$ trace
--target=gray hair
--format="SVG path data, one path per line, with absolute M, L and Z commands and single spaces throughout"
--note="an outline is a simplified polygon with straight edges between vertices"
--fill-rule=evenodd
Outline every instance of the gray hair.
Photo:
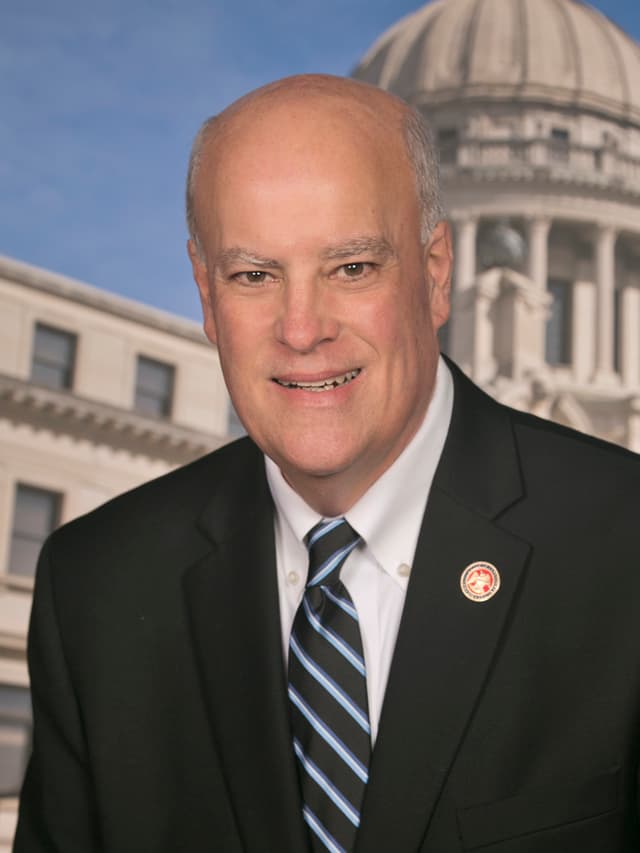
M 213 130 L 218 121 L 218 116 L 214 115 L 205 120 L 199 129 L 193 141 L 188 165 L 186 187 L 186 223 L 190 237 L 199 255 L 201 250 L 197 229 L 194 198 L 195 194 L 195 184 L 202 158 L 205 141 Z
M 430 127 L 426 119 L 417 108 L 407 105 L 402 124 L 402 130 L 408 158 L 415 177 L 416 187 L 421 214 L 421 241 L 426 243 L 434 228 L 446 216 L 441 194 L 439 167 L 438 157 Z M 197 132 L 192 147 L 188 166 L 186 186 L 186 222 L 190 237 L 199 255 L 201 250 L 196 221 L 194 199 L 196 180 L 202 158 L 205 143 L 219 122 L 219 117 L 215 115 L 206 120 Z
M 421 238 L 424 245 L 427 241 L 437 224 L 446 217 L 441 191 L 439 161 L 431 129 L 425 117 L 417 108 L 409 106 L 404 116 L 402 130 L 410 164 L 414 173 L 421 216 Z

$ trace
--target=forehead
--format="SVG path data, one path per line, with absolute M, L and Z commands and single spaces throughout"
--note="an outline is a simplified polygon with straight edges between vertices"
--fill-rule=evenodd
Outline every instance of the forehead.
M 204 144 L 195 193 L 198 221 L 207 229 L 216 219 L 258 218 L 257 205 L 272 205 L 273 216 L 287 208 L 292 216 L 309 214 L 310 208 L 327 211 L 330 204 L 346 215 L 351 208 L 364 215 L 366 205 L 378 210 L 394 208 L 399 200 L 415 202 L 415 180 L 408 159 L 400 117 L 397 112 L 372 109 L 370 105 L 342 97 L 279 98 L 275 103 L 248 105 L 223 123 Z

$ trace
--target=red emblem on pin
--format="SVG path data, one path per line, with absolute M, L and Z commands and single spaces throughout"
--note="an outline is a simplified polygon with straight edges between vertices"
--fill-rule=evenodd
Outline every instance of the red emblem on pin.
M 474 562 L 468 566 L 462 573 L 460 583 L 461 589 L 464 595 L 470 600 L 476 602 L 483 602 L 488 600 L 496 594 L 500 587 L 500 576 L 498 570 L 491 563 L 485 562 Z

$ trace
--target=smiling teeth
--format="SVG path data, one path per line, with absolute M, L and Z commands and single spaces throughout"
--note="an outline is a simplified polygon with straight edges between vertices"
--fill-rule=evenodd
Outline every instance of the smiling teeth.
M 353 380 L 360 372 L 359 368 L 326 380 L 322 380 L 317 382 L 290 382 L 277 379 L 275 381 L 282 386 L 288 388 L 293 388 L 317 392 L 331 390 L 341 386 Z

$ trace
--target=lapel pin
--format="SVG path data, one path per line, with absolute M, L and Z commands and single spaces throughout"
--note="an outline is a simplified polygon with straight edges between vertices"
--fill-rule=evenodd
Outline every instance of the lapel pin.
M 500 575 L 495 566 L 487 562 L 482 561 L 478 562 L 474 562 L 465 568 L 461 576 L 460 583 L 461 589 L 464 595 L 470 600 L 476 602 L 483 602 L 489 600 L 496 594 L 500 587 Z

